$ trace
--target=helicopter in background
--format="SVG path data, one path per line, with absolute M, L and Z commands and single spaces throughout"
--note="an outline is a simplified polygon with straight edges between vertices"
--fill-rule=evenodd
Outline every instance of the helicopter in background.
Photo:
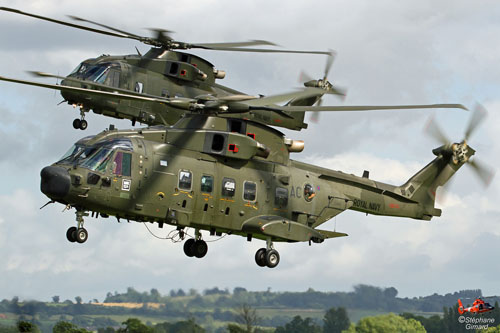
M 250 48 L 257 45 L 276 46 L 269 41 L 257 40 L 245 42 L 201 43 L 192 44 L 173 40 L 166 30 L 155 30 L 157 37 L 144 37 L 105 25 L 70 15 L 75 20 L 96 25 L 109 31 L 58 20 L 2 6 L 0 10 L 109 36 L 139 41 L 153 47 L 145 54 L 113 56 L 105 55 L 83 61 L 66 77 L 40 72 L 32 72 L 35 76 L 56 78 L 63 80 L 58 85 L 8 78 L 0 76 L 0 80 L 52 89 L 60 90 L 65 102 L 79 109 L 80 117 L 73 121 L 73 128 L 85 130 L 89 125 L 84 116 L 91 110 L 95 113 L 119 119 L 130 119 L 133 126 L 137 122 L 151 126 L 158 125 L 171 125 L 177 122 L 185 112 L 202 110 L 224 117 L 247 119 L 264 124 L 295 130 L 308 128 L 304 121 L 305 111 L 359 111 L 385 109 L 450 108 L 462 107 L 455 104 L 376 106 L 321 106 L 321 99 L 324 94 L 333 94 L 341 97 L 345 96 L 345 90 L 330 83 L 327 77 L 333 62 L 334 51 L 310 51 Z M 228 87 L 218 84 L 216 80 L 225 78 L 225 73 L 206 60 L 195 55 L 176 50 L 197 49 L 238 52 L 314 54 L 327 56 L 323 79 L 315 80 L 306 77 L 303 90 L 268 97 L 248 95 Z M 285 106 L 275 105 L 281 102 L 286 102 Z
M 486 302 L 480 297 L 478 297 L 478 298 L 474 300 L 473 305 L 469 307 L 464 307 L 460 299 L 458 299 L 458 310 L 459 314 L 463 314 L 467 312 L 471 313 L 472 314 L 480 314 L 488 312 L 494 310 L 495 308 L 487 302 Z

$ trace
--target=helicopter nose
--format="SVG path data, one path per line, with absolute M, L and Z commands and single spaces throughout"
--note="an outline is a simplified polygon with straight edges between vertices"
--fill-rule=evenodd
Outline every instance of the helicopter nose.
M 70 187 L 70 176 L 67 170 L 63 168 L 55 166 L 48 166 L 43 168 L 41 172 L 41 191 L 49 197 L 54 199 L 58 199 L 62 198 L 68 194 Z

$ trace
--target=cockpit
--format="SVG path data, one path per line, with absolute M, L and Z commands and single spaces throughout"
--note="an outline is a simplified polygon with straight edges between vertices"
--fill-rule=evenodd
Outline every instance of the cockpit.
M 79 79 L 85 80 L 92 81 L 96 83 L 110 86 L 115 87 L 119 87 L 120 75 L 120 64 L 115 62 L 111 62 L 94 64 L 90 64 L 86 62 L 81 62 L 69 75 L 69 77 L 73 77 Z
M 56 164 L 67 164 L 84 168 L 101 173 L 105 173 L 109 171 L 116 175 L 131 176 L 131 167 L 133 147 L 131 140 L 127 138 L 118 138 L 105 140 L 89 145 L 88 142 L 93 137 L 91 136 L 80 140 L 71 147 L 65 155 Z M 109 168 L 112 164 L 112 170 Z

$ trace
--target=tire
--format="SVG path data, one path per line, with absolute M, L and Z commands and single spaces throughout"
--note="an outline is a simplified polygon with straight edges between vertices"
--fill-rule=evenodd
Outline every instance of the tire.
M 266 252 L 266 254 L 265 259 L 266 257 L 266 263 L 267 267 L 272 268 L 276 267 L 279 264 L 280 258 L 278 251 L 272 249 Z
M 194 256 L 193 249 L 195 241 L 193 238 L 189 238 L 189 239 L 185 241 L 183 248 L 184 249 L 184 253 L 189 257 L 193 257 Z
M 192 247 L 194 255 L 195 256 L 198 258 L 202 258 L 207 254 L 208 250 L 208 246 L 206 242 L 202 240 L 197 240 Z
M 258 266 L 263 267 L 267 266 L 266 265 L 266 252 L 267 252 L 266 248 L 261 248 L 256 252 L 255 256 L 255 260 Z
M 75 236 L 77 228 L 75 227 L 71 227 L 67 230 L 66 235 L 68 241 L 73 243 L 77 241 L 76 240 Z
M 76 230 L 75 235 L 76 242 L 81 243 L 83 243 L 87 241 L 88 237 L 88 233 L 86 229 L 84 228 L 80 228 Z
M 80 129 L 81 124 L 81 120 L 77 118 L 75 120 L 74 118 L 73 125 L 74 129 Z
M 83 130 L 87 129 L 88 125 L 88 122 L 85 120 L 81 120 L 80 123 L 80 127 L 78 127 L 82 130 Z

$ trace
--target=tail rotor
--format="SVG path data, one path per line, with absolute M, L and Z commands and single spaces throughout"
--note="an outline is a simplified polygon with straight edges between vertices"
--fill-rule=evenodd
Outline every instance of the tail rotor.
M 485 187 L 489 185 L 494 177 L 494 173 L 492 169 L 483 163 L 479 162 L 477 158 L 471 160 L 470 157 L 474 154 L 475 150 L 471 148 L 468 144 L 469 139 L 483 121 L 486 119 L 487 113 L 486 109 L 482 105 L 477 104 L 473 111 L 465 131 L 464 138 L 460 143 L 452 143 L 432 118 L 428 122 L 425 129 L 426 133 L 437 141 L 442 144 L 442 146 L 432 151 L 437 155 L 447 155 L 451 157 L 454 164 L 465 163 L 471 166 L 474 171 L 474 173 Z
M 333 50 L 329 50 L 325 67 L 324 72 L 323 78 L 315 80 L 309 75 L 303 71 L 301 72 L 299 81 L 302 82 L 305 87 L 311 87 L 323 89 L 325 91 L 324 94 L 330 94 L 335 95 L 342 99 L 344 99 L 346 95 L 347 91 L 345 88 L 339 87 L 334 85 L 328 81 L 328 76 L 334 61 L 335 54 L 336 54 Z M 317 123 L 319 120 L 319 111 L 314 111 L 311 116 L 311 121 Z M 322 96 L 320 96 L 316 103 L 317 107 L 322 105 Z

